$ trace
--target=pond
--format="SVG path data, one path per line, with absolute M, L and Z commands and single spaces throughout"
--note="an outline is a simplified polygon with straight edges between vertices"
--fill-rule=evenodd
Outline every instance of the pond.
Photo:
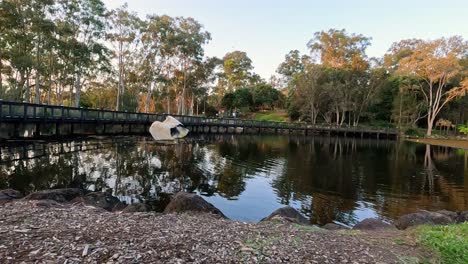
M 26 194 L 43 189 L 70 187 L 77 187 L 92 191 L 110 191 L 125 203 L 146 202 L 155 210 L 160 211 L 168 201 L 168 195 L 182 190 L 198 193 L 221 210 L 230 218 L 243 221 L 258 221 L 279 207 L 290 205 L 309 218 L 311 223 L 320 225 L 333 222 L 351 226 L 364 218 L 377 217 L 389 222 L 403 214 L 422 209 L 468 210 L 468 151 L 444 147 L 436 147 L 412 142 L 331 137 L 224 135 L 200 135 L 187 138 L 176 144 L 160 144 L 147 137 L 105 137 L 56 142 L 36 141 L 0 144 L 0 189 L 11 188 L 19 190 Z

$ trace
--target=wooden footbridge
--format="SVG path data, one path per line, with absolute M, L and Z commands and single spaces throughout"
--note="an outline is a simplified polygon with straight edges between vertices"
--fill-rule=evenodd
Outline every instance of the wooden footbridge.
M 4 101 L 0 100 L 0 138 L 19 138 L 76 135 L 84 135 L 145 133 L 153 121 L 163 121 L 167 115 L 163 113 L 158 114 L 103 110 L 105 109 L 96 109 L 69 107 L 51 105 Z M 306 135 L 321 134 L 362 137 L 394 139 L 398 137 L 397 131 L 393 129 L 380 129 L 365 127 L 348 127 L 328 125 L 314 125 L 296 122 L 292 123 L 284 122 L 263 121 L 227 118 L 216 118 L 180 115 L 172 115 L 180 121 L 194 133 L 266 133 L 289 134 L 302 134 Z

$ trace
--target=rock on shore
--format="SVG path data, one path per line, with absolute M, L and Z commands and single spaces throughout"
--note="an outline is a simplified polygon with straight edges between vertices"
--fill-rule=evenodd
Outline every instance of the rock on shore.
M 455 223 L 457 219 L 458 215 L 457 213 L 448 211 L 442 211 L 434 212 L 422 210 L 417 212 L 404 215 L 397 219 L 396 224 L 397 228 L 401 229 L 405 229 L 416 226 L 421 225 L 445 225 Z
M 53 200 L 57 202 L 65 202 L 70 201 L 77 197 L 81 196 L 83 193 L 83 191 L 77 188 L 65 188 L 61 189 L 53 189 L 40 191 L 32 193 L 25 197 L 25 199 L 30 200 Z
M 23 196 L 21 192 L 11 189 L 3 189 L 5 190 L 0 190 L 0 204 L 12 201 L 12 200 L 17 199 L 23 198 Z
M 285 206 L 276 210 L 268 216 L 265 218 L 261 220 L 261 222 L 266 221 L 278 220 L 281 222 L 285 221 L 288 222 L 300 224 L 309 224 L 309 221 L 296 210 L 293 208 L 289 206 Z
M 220 216 L 226 218 L 226 217 L 220 210 L 210 203 L 206 201 L 201 197 L 193 193 L 179 192 L 172 197 L 171 200 L 164 210 L 164 213 L 171 213 L 194 212 L 198 212 L 215 214 Z

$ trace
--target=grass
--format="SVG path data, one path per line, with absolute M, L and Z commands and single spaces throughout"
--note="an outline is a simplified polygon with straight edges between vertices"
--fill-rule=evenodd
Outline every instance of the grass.
M 444 226 L 422 226 L 417 229 L 418 238 L 418 242 L 436 252 L 441 256 L 442 263 L 459 264 L 464 264 L 468 263 L 468 222 L 464 223 Z
M 287 122 L 288 120 L 288 118 L 286 114 L 285 113 L 271 112 L 257 112 L 253 117 L 253 119 L 261 121 L 268 121 Z
M 316 226 L 310 225 L 294 224 L 294 228 L 295 227 L 300 230 L 302 231 L 311 232 L 320 232 L 324 230 Z

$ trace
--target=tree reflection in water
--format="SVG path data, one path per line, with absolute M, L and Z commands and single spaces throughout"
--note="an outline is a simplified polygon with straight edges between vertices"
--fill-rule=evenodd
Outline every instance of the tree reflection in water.
M 402 214 L 421 209 L 432 209 L 467 210 L 468 204 L 468 160 L 466 152 L 442 147 L 430 147 L 410 142 L 326 137 L 302 137 L 202 135 L 188 138 L 176 144 L 159 144 L 148 138 L 124 137 L 80 140 L 52 143 L 18 143 L 0 146 L 0 188 L 12 188 L 28 193 L 38 190 L 51 188 L 76 187 L 92 191 L 110 191 L 127 203 L 146 202 L 154 206 L 155 210 L 160 210 L 168 194 L 183 190 L 198 192 L 217 206 L 229 205 L 244 207 L 225 214 L 233 218 L 258 221 L 260 212 L 264 214 L 283 205 L 291 204 L 310 217 L 311 223 L 324 224 L 333 221 L 351 225 L 362 218 L 377 217 L 392 219 Z M 270 190 L 262 189 L 261 182 L 267 182 Z

